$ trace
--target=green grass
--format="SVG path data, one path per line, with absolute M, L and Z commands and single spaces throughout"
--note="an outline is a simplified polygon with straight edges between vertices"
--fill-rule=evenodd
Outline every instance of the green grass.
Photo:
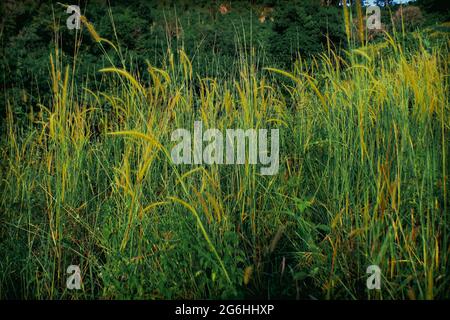
M 298 61 L 291 71 L 255 67 L 255 61 L 264 61 L 258 53 L 240 54 L 231 75 L 213 79 L 193 69 L 189 56 L 182 51 L 168 52 L 162 70 L 148 65 L 148 74 L 138 74 L 130 64 L 126 69 L 106 63 L 96 83 L 77 83 L 71 79 L 78 65 L 64 66 L 58 50 L 49 54 L 51 102 L 29 113 L 28 123 L 18 122 L 9 102 L 7 116 L 7 131 L 2 143 L 1 158 L 5 168 L 1 173 L 0 298 L 75 299 L 249 298 L 390 299 L 437 299 L 450 298 L 448 161 L 449 145 L 448 43 L 428 45 L 424 35 L 416 35 L 407 48 L 399 35 L 380 44 L 355 47 L 340 57 L 330 50 L 310 62 Z M 195 120 L 202 120 L 205 128 L 278 128 L 280 132 L 280 170 L 276 176 L 261 176 L 256 165 L 174 165 L 170 159 L 170 133 L 177 128 L 191 129 Z M 81 291 L 70 291 L 65 288 L 67 266 L 80 265 L 83 278 Z M 374 263 L 382 269 L 382 289 L 370 291 L 366 288 L 366 268 Z M 101 38 L 97 45 L 109 47 L 112 43 Z

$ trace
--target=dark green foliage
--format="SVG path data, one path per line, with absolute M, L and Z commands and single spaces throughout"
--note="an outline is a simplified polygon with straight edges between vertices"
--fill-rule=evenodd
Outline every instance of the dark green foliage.
M 341 13 L 339 8 L 332 6 L 326 7 L 322 7 L 318 1 L 291 1 L 284 3 L 276 13 L 273 29 L 273 33 L 270 38 L 270 51 L 273 56 L 275 61 L 282 61 L 286 67 L 295 59 L 298 52 L 304 57 L 310 55 L 319 53 L 327 43 L 327 37 L 335 47 L 340 47 L 343 43 L 345 36 L 341 21 L 342 21 Z
M 218 11 L 220 3 L 208 1 L 154 1 L 150 2 L 136 1 L 115 1 L 110 8 L 106 0 L 80 2 L 81 11 L 93 25 L 99 34 L 120 45 L 124 59 L 131 58 L 137 68 L 146 69 L 145 59 L 155 66 L 161 66 L 163 57 L 168 48 L 184 47 L 188 55 L 195 57 L 193 63 L 200 69 L 211 75 L 223 74 L 231 71 L 230 64 L 238 55 L 251 53 L 252 49 L 269 53 L 259 64 L 290 67 L 298 51 L 307 56 L 316 53 L 323 49 L 327 35 L 337 48 L 342 44 L 343 33 L 339 10 L 336 6 L 322 7 L 318 1 L 232 1 L 229 13 L 223 15 Z M 25 113 L 25 106 L 30 104 L 22 96 L 40 97 L 43 102 L 49 97 L 47 77 L 48 73 L 49 51 L 55 46 L 52 42 L 55 31 L 61 31 L 62 37 L 58 39 L 63 63 L 70 63 L 74 52 L 76 31 L 66 29 L 67 13 L 62 5 L 48 1 L 5 1 L 2 6 L 3 17 L 1 27 L 1 43 L 2 91 L 0 99 L 0 113 L 4 118 L 6 100 L 15 101 L 14 110 Z M 78 75 L 89 74 L 88 70 L 97 70 L 104 66 L 102 51 L 86 30 L 82 28 L 83 49 L 79 54 Z M 262 24 L 258 19 L 263 8 L 268 6 L 274 8 L 273 23 L 269 18 Z M 111 54 L 114 63 L 121 65 L 118 56 Z M 112 25 L 109 9 L 114 13 Z M 112 49 L 105 45 L 106 50 L 112 53 Z M 238 47 L 247 52 L 238 51 Z
M 442 22 L 450 20 L 450 1 L 446 0 L 417 0 L 417 4 L 424 9 L 427 14 L 428 12 L 430 22 Z

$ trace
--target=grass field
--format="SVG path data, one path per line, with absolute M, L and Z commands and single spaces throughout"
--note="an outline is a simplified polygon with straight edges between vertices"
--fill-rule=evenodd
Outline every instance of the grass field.
M 404 41 L 404 34 L 386 35 L 384 42 L 360 46 L 351 38 L 350 49 L 339 55 L 331 47 L 313 60 L 300 59 L 292 70 L 280 70 L 263 65 L 264 58 L 255 50 L 246 50 L 244 43 L 228 73 L 216 79 L 196 72 L 192 56 L 182 50 L 167 52 L 162 69 L 148 64 L 144 74 L 122 56 L 123 65 L 111 65 L 105 50 L 105 68 L 96 71 L 96 81 L 75 82 L 73 76 L 82 60 L 65 66 L 57 48 L 49 54 L 49 86 L 53 99 L 28 114 L 26 121 L 18 121 L 13 111 L 14 100 L 7 103 L 7 128 L 1 147 L 0 297 L 34 299 L 155 299 L 228 298 L 349 299 L 450 299 L 449 259 L 450 255 L 449 167 L 450 125 L 449 92 L 449 41 L 430 42 L 427 34 L 417 32 Z M 280 168 L 277 175 L 262 176 L 257 165 L 175 165 L 170 159 L 171 133 L 178 128 L 191 129 L 199 119 L 205 128 L 277 128 L 280 133 Z M 115 47 L 117 56 L 122 54 L 113 35 L 98 35 L 86 19 L 82 22 L 101 48 Z M 82 280 L 81 290 L 66 289 L 67 266 L 80 265 Z M 382 271 L 381 290 L 368 290 L 366 268 L 377 264 Z

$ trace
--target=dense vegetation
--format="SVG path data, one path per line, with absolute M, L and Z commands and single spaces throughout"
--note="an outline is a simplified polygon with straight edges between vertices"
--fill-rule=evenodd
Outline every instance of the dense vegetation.
M 80 4 L 84 15 L 81 31 L 67 30 L 65 6 L 43 2 L 3 2 L 2 43 L 2 118 L 0 204 L 0 298 L 132 298 L 147 299 L 178 298 L 429 299 L 450 297 L 449 180 L 449 66 L 448 5 L 445 1 L 419 1 L 420 9 L 404 10 L 412 19 L 399 20 L 399 7 L 387 2 L 383 9 L 384 32 L 367 33 L 357 4 L 345 9 L 335 1 L 237 1 L 222 7 L 219 2 L 162 1 L 153 3 L 118 1 L 110 8 L 101 0 Z M 171 132 L 179 127 L 191 129 L 196 119 L 211 128 L 278 128 L 280 132 L 280 170 L 276 176 L 262 176 L 254 165 L 174 165 L 170 158 Z M 80 265 L 83 277 L 82 291 L 69 291 L 65 286 L 67 266 Z M 366 267 L 375 264 L 382 269 L 382 290 L 366 289 Z
M 237 62 L 237 48 L 248 51 L 253 49 L 259 52 L 257 64 L 289 69 L 300 53 L 304 58 L 321 52 L 329 38 L 336 51 L 345 48 L 347 44 L 341 8 L 337 5 L 339 1 L 298 0 L 244 1 L 223 1 L 229 11 L 223 15 L 219 9 L 221 2 L 208 0 L 194 1 L 114 1 L 110 8 L 107 0 L 81 1 L 80 7 L 100 35 L 107 35 L 120 45 L 124 59 L 145 69 L 145 61 L 149 60 L 151 64 L 160 67 L 168 48 L 174 52 L 181 47 L 192 59 L 197 71 L 209 76 L 222 76 L 230 70 L 229 66 Z M 46 1 L 4 0 L 0 6 L 2 12 L 0 57 L 3 76 L 1 80 L 3 89 L 0 95 L 0 114 L 4 119 L 6 99 L 14 99 L 15 112 L 25 113 L 41 99 L 49 99 L 48 84 L 48 54 L 55 50 L 54 34 L 58 32 L 58 47 L 64 63 L 72 64 L 75 50 L 79 61 L 75 76 L 77 81 L 84 81 L 85 76 L 94 78 L 94 71 L 105 65 L 105 59 L 102 49 L 83 31 L 79 40 L 84 45 L 76 46 L 75 39 L 77 33 L 67 30 L 65 22 L 68 16 L 64 7 L 56 2 Z M 435 25 L 450 18 L 448 0 L 421 0 L 422 11 L 426 19 L 413 19 L 412 28 L 422 25 Z M 390 14 L 397 12 L 398 6 L 393 5 L 387 10 L 383 10 L 383 22 L 389 31 L 392 22 Z M 103 49 L 108 52 L 115 65 L 123 64 L 112 48 L 107 46 Z M 113 15 L 113 25 L 109 9 Z M 264 17 L 264 23 L 259 22 Z

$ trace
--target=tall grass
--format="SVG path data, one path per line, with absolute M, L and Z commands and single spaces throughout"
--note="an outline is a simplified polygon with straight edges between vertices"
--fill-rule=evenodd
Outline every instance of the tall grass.
M 64 66 L 58 49 L 49 56 L 50 81 L 53 98 L 48 105 L 41 104 L 37 112 L 30 111 L 29 123 L 25 126 L 18 123 L 10 105 L 7 112 L 7 135 L 2 150 L 2 161 L 7 164 L 1 180 L 1 259 L 0 296 L 4 298 L 137 298 L 141 299 L 258 297 L 263 298 L 428 299 L 449 297 L 449 234 L 448 161 L 449 143 L 448 46 L 426 46 L 421 34 L 407 51 L 398 39 L 386 34 L 383 45 L 355 47 L 341 56 L 330 50 L 308 63 L 300 59 L 292 70 L 256 67 L 254 58 L 241 54 L 235 76 L 218 78 L 197 74 L 187 52 L 167 52 L 163 69 L 148 64 L 147 75 L 139 74 L 133 67 L 107 65 L 99 71 L 103 90 L 95 83 L 77 83 L 72 80 L 77 66 Z M 262 176 L 254 165 L 174 165 L 170 158 L 171 132 L 178 128 L 192 129 L 195 120 L 202 120 L 205 128 L 280 128 L 280 170 L 276 176 Z M 66 290 L 66 267 L 79 264 L 83 278 L 81 291 Z M 366 289 L 366 267 L 374 263 L 382 269 L 382 290 Z M 105 42 L 121 54 L 118 46 L 98 35 L 88 21 L 83 21 L 100 45 Z

